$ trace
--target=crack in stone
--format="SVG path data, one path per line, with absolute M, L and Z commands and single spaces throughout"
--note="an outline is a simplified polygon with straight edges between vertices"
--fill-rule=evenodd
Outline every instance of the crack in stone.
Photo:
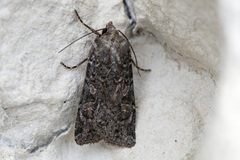
M 51 137 L 47 139 L 45 143 L 37 145 L 38 146 L 34 146 L 31 148 L 30 148 L 26 150 L 30 153 L 33 153 L 37 151 L 38 149 L 43 147 L 46 146 L 47 146 L 51 143 L 52 143 L 53 140 L 57 137 L 63 133 L 67 132 L 70 128 L 71 124 L 70 124 L 64 129 L 62 129 L 58 131 L 54 132 L 53 133 Z
M 136 22 L 135 17 L 133 12 L 133 8 L 131 2 L 130 4 L 130 0 L 123 0 L 124 8 L 125 12 L 129 19 L 131 23 L 130 24 L 130 25 L 132 29 L 136 26 Z

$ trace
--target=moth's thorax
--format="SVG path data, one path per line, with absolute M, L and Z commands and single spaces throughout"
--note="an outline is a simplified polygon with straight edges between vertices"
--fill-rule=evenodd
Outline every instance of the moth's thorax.
M 119 34 L 118 30 L 113 26 L 111 22 L 109 22 L 106 27 L 106 31 L 99 37 L 96 37 L 96 38 L 93 45 L 96 50 L 98 50 L 99 54 L 99 60 L 103 63 L 107 65 L 109 65 L 114 68 L 117 67 L 114 65 L 120 64 L 127 59 L 129 59 L 131 58 L 130 54 L 130 50 L 129 45 L 126 39 Z

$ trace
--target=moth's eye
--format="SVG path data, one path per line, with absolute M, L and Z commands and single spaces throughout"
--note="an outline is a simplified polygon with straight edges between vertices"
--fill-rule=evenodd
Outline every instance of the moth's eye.
M 106 33 L 107 32 L 107 28 L 105 28 L 102 30 L 102 34 Z

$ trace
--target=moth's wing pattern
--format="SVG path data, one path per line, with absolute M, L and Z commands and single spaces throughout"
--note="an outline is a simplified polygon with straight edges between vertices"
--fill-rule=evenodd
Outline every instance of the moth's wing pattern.
M 135 145 L 136 141 L 135 132 L 135 103 L 133 83 L 132 67 L 130 51 L 129 46 L 125 39 L 119 36 L 119 35 L 114 38 L 110 39 L 110 44 L 106 44 L 101 50 L 100 59 L 105 57 L 105 61 L 101 61 L 99 66 L 97 67 L 96 72 L 97 76 L 96 83 L 98 103 L 96 119 L 96 128 L 104 140 L 109 143 L 115 145 L 127 147 L 131 147 Z M 114 41 L 117 45 L 114 50 L 109 49 L 109 48 L 105 46 L 110 46 Z M 109 50 L 111 51 L 109 54 Z
M 110 21 L 106 26 L 101 35 L 96 37 L 93 45 L 89 53 L 89 60 L 87 68 L 86 75 L 78 111 L 75 127 L 75 142 L 80 145 L 97 142 L 102 139 L 111 144 L 126 147 L 130 147 L 134 146 L 136 142 L 135 129 L 135 121 L 136 115 L 133 83 L 132 64 L 129 43 L 126 39 L 119 35 L 117 31 Z
M 93 143 L 97 142 L 101 140 L 101 136 L 97 133 L 97 131 L 94 127 L 95 120 L 95 116 L 97 104 L 96 97 L 96 91 L 94 87 L 95 79 L 95 63 L 96 65 L 95 52 L 93 47 L 92 47 L 89 53 L 89 57 L 90 57 L 87 65 L 86 76 L 84 82 L 84 84 L 80 102 L 79 105 L 76 121 L 75 126 L 75 140 L 77 144 L 81 145 L 89 143 Z

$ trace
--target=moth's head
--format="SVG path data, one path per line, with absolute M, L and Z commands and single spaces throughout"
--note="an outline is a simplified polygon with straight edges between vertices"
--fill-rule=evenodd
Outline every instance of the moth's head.
M 114 24 L 110 21 L 106 26 L 106 28 L 102 31 L 102 35 L 103 34 L 110 31 L 115 31 L 117 29 L 112 25 Z

